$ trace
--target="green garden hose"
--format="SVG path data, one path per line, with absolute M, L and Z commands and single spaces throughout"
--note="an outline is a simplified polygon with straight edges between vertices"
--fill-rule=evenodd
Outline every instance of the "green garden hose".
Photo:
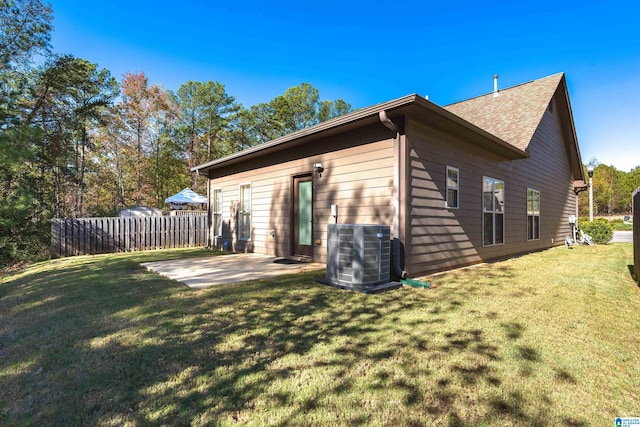
M 422 289 L 426 289 L 431 287 L 430 283 L 426 282 L 419 281 L 414 279 L 410 279 L 406 278 L 408 279 L 402 279 L 401 282 L 403 285 L 407 285 L 416 288 Z

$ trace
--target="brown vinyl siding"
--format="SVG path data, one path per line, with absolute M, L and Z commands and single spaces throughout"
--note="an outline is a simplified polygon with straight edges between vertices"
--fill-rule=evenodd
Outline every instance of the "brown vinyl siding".
M 547 110 L 527 150 L 531 157 L 523 160 L 508 161 L 450 135 L 445 135 L 411 120 L 407 124 L 409 190 L 406 202 L 410 227 L 405 238 L 406 268 L 410 275 L 420 274 L 546 248 L 563 243 L 565 235 L 570 233 L 567 217 L 575 212 L 575 199 L 572 176 L 558 108 Z M 505 182 L 505 244 L 484 247 L 482 243 L 482 179 L 484 175 Z M 540 191 L 540 240 L 527 241 L 527 187 Z M 446 192 L 446 166 L 459 169 L 459 209 L 445 208 Z
M 327 224 L 334 221 L 329 211 L 331 204 L 338 204 L 338 223 L 378 223 L 390 225 L 392 220 L 393 141 L 380 125 L 347 134 L 317 141 L 312 144 L 264 156 L 251 162 L 216 169 L 210 173 L 210 188 L 223 188 L 223 206 L 224 236 L 214 239 L 216 247 L 221 247 L 226 239 L 236 251 L 263 253 L 278 256 L 289 256 L 291 251 L 292 180 L 294 176 L 311 173 L 313 163 L 322 163 L 324 170 L 321 177 L 313 177 L 313 227 L 314 261 L 324 262 L 326 257 L 326 240 Z M 239 198 L 239 184 L 251 182 L 252 195 L 251 230 L 251 241 L 237 241 L 237 209 Z M 271 229 L 275 231 L 275 238 L 270 235 Z
M 483 162 L 494 160 L 492 155 L 484 152 L 476 147 L 421 125 L 416 122 L 410 121 L 407 128 L 409 179 L 409 193 L 407 199 L 408 220 L 409 230 L 405 240 L 406 270 L 412 275 L 422 272 L 440 269 L 456 265 L 462 259 L 467 263 L 479 261 L 476 247 L 482 246 L 481 233 L 481 189 L 481 175 L 476 166 L 481 156 L 485 156 Z M 446 166 L 456 167 L 459 171 L 459 208 L 454 210 L 446 208 Z

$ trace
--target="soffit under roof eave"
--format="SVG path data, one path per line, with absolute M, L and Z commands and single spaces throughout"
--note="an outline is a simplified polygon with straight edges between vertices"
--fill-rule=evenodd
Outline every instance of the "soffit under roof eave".
M 268 143 L 256 146 L 251 148 L 234 154 L 191 169 L 200 173 L 207 173 L 211 170 L 232 165 L 289 149 L 295 147 L 310 143 L 317 140 L 326 138 L 365 126 L 380 123 L 378 116 L 365 118 L 345 124 L 339 127 L 329 128 L 320 132 L 316 132 L 274 144 Z
M 574 189 L 580 189 L 584 188 L 585 190 L 588 186 L 588 183 L 583 180 L 574 180 L 573 185 Z
M 559 85 L 562 89 L 562 100 L 565 104 L 566 108 L 565 109 L 567 116 L 567 120 L 569 128 L 569 137 L 571 140 L 569 150 L 574 157 L 574 161 L 570 161 L 574 178 L 577 181 L 585 181 L 582 159 L 576 132 L 571 105 L 569 97 L 567 84 L 566 81 L 566 76 L 563 75 Z

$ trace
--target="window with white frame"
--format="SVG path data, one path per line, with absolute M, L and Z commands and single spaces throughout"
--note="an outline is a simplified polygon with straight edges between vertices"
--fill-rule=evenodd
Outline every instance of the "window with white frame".
M 504 244 L 504 217 L 505 199 L 504 182 L 490 177 L 483 177 L 483 245 L 488 246 L 500 244 Z
M 222 236 L 222 189 L 213 189 L 213 202 L 212 206 L 213 226 L 213 230 L 214 236 Z
M 459 170 L 453 167 L 447 166 L 446 171 L 446 207 L 456 209 L 459 207 Z
M 238 240 L 251 240 L 251 183 L 240 185 L 239 215 L 238 222 Z
M 540 240 L 540 192 L 537 190 L 527 189 L 527 240 Z

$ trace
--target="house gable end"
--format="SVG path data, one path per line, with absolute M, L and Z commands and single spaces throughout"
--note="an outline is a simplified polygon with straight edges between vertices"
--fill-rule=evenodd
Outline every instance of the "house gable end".
M 556 136 L 553 140 L 543 142 L 545 143 L 547 151 L 550 148 L 548 144 L 561 144 L 557 152 L 566 156 L 566 160 L 563 160 L 564 167 L 568 169 L 571 176 L 576 186 L 582 185 L 584 180 L 584 176 L 581 157 L 579 149 L 565 80 L 563 76 L 556 90 L 543 113 L 527 147 L 527 152 L 534 156 L 534 145 L 541 142 L 539 139 L 543 137 L 545 129 L 549 127 L 551 120 L 558 129 Z M 547 173 L 544 166 L 540 166 L 541 172 Z
M 492 93 L 445 106 L 444 108 L 500 138 L 522 150 L 526 150 L 537 128 L 548 105 L 564 75 L 561 73 L 502 90 L 496 94 Z
M 445 106 L 444 108 L 449 111 L 506 141 L 519 149 L 529 152 L 528 148 L 540 126 L 550 105 L 556 105 L 560 116 L 569 164 L 575 181 L 584 180 L 582 166 L 564 72 L 498 91 L 497 95 L 492 93 Z

